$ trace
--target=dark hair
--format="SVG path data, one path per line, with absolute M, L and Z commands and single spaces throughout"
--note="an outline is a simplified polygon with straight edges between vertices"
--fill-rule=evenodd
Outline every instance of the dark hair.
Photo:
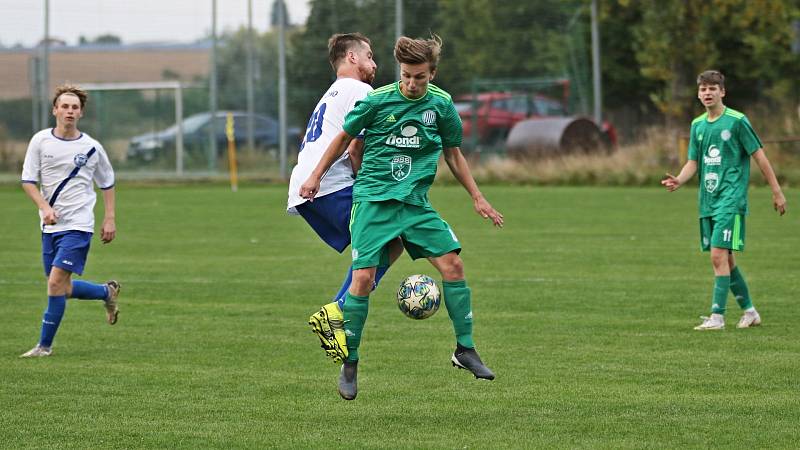
M 83 109 L 88 99 L 88 95 L 87 92 L 77 86 L 72 85 L 68 84 L 64 84 L 57 87 L 53 99 L 53 106 L 57 108 L 57 102 L 60 96 L 64 94 L 69 94 L 77 96 L 80 102 L 81 109 Z
M 706 70 L 698 75 L 697 80 L 697 85 L 699 86 L 702 84 L 714 84 L 719 85 L 720 89 L 725 89 L 725 79 L 724 75 L 720 72 L 716 70 Z
M 352 50 L 355 46 L 364 44 L 371 45 L 370 39 L 360 33 L 356 32 L 354 33 L 334 34 L 328 39 L 329 61 L 334 71 L 336 71 L 342 60 L 347 54 L 347 52 Z
M 415 64 L 429 63 L 431 70 L 435 70 L 438 64 L 442 45 L 442 40 L 438 35 L 432 34 L 430 39 L 413 39 L 403 36 L 398 38 L 394 50 L 394 56 L 398 63 Z

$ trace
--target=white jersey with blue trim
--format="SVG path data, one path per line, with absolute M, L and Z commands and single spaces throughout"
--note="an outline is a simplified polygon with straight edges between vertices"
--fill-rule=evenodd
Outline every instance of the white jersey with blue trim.
M 53 225 L 45 225 L 42 221 L 42 232 L 49 233 L 74 230 L 79 231 L 94 232 L 94 215 L 93 210 L 96 200 L 93 182 L 103 190 L 114 187 L 115 176 L 107 154 L 100 143 L 83 132 L 77 139 L 69 140 L 60 139 L 54 135 L 53 129 L 49 128 L 35 134 L 29 144 L 24 162 L 21 182 L 39 184 L 42 196 L 53 208 L 58 215 L 57 222 Z M 44 214 L 39 210 L 40 221 Z
M 371 85 L 352 78 L 339 78 L 329 88 L 319 101 L 308 123 L 305 136 L 302 142 L 297 164 L 292 171 L 289 187 L 287 210 L 289 214 L 297 214 L 295 207 L 307 200 L 299 196 L 299 191 L 301 186 L 312 173 L 333 139 L 342 129 L 346 115 L 353 109 L 357 101 L 364 99 L 372 89 Z M 347 151 L 330 168 L 321 180 L 318 197 L 335 192 L 354 184 L 354 176 Z

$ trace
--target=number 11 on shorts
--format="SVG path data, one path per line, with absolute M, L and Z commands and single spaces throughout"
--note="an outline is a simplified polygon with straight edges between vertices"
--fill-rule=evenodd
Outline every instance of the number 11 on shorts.
M 730 242 L 732 238 L 732 231 L 729 229 L 724 229 L 723 232 L 723 241 L 728 242 Z

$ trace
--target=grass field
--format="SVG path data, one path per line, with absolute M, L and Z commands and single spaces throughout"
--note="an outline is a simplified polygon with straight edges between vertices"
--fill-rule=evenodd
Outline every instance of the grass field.
M 494 382 L 478 381 L 448 364 L 454 341 L 445 311 L 421 323 L 404 318 L 393 303 L 395 286 L 409 273 L 434 273 L 426 262 L 401 259 L 374 294 L 361 351 L 358 400 L 342 401 L 335 390 L 338 368 L 325 358 L 305 321 L 336 291 L 349 259 L 321 244 L 302 220 L 284 215 L 285 187 L 252 185 L 233 194 L 221 186 L 136 187 L 118 186 L 118 239 L 105 247 L 96 238 L 84 279 L 102 281 L 114 277 L 122 281 L 120 324 L 108 327 L 100 303 L 70 300 L 50 358 L 26 361 L 17 357 L 36 343 L 45 298 L 35 209 L 17 186 L 0 187 L 0 292 L 0 448 L 238 448 L 794 448 L 799 442 L 800 311 L 796 305 L 800 273 L 797 191 L 788 190 L 789 214 L 781 219 L 771 210 L 769 190 L 752 189 L 746 251 L 738 258 L 765 324 L 753 330 L 735 330 L 739 310 L 731 298 L 726 331 L 699 333 L 691 329 L 708 310 L 713 277 L 707 255 L 698 251 L 695 189 L 669 194 L 655 188 L 570 188 L 486 187 L 483 192 L 506 217 L 507 227 L 496 231 L 472 212 L 468 196 L 458 187 L 434 187 L 431 199 L 462 240 L 467 278 L 473 292 L 476 340 L 483 359 L 498 375 Z

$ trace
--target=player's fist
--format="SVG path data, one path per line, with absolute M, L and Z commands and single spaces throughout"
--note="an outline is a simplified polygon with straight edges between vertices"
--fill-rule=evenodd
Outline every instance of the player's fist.
M 786 208 L 786 201 L 785 197 L 782 192 L 778 192 L 773 194 L 773 204 L 774 208 L 781 216 L 785 214 Z
M 320 181 L 311 175 L 301 186 L 299 194 L 303 198 L 313 201 L 313 199 L 319 191 L 320 185 Z
M 46 225 L 53 225 L 57 223 L 58 213 L 52 208 L 49 206 L 42 210 L 43 214 L 43 223 Z

